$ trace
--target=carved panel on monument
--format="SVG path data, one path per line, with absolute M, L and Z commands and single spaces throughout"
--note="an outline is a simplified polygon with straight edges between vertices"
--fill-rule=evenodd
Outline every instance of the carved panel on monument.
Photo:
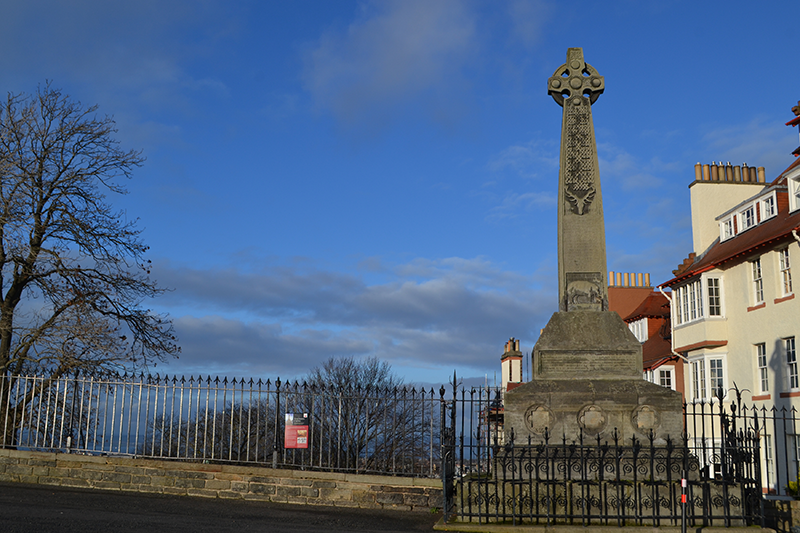
M 564 202 L 565 212 L 570 211 L 575 214 L 580 215 L 587 213 L 596 193 L 594 185 L 594 145 L 592 137 L 590 104 L 589 99 L 579 95 L 575 95 L 568 99 L 565 115 L 567 132 L 567 151 L 566 166 L 564 176 Z
M 602 432 L 605 428 L 607 424 L 608 418 L 603 409 L 596 405 L 589 405 L 582 408 L 578 414 L 577 422 L 585 432 L 590 435 L 596 435 Z
M 591 351 L 544 351 L 539 353 L 537 367 L 537 377 L 548 379 L 570 379 L 579 376 L 593 376 L 594 378 L 633 379 L 641 380 L 641 370 L 636 366 L 635 352 L 623 351 L 614 352 L 610 351 L 597 352 Z
M 651 430 L 655 431 L 660 426 L 660 416 L 658 411 L 654 407 L 647 405 L 642 405 L 635 409 L 632 414 L 631 419 L 632 426 L 639 432 L 647 436 Z
M 552 428 L 555 421 L 554 415 L 548 407 L 542 404 L 536 404 L 530 406 L 526 411 L 524 420 L 528 430 L 537 435 L 543 435 L 547 428 Z
M 568 272 L 565 274 L 566 298 L 566 311 L 583 310 L 598 310 L 602 309 L 603 301 L 603 278 L 601 272 Z

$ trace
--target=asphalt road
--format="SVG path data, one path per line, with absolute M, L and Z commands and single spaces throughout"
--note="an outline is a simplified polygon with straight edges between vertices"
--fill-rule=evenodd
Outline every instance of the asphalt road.
M 33 532 L 39 533 L 142 532 L 154 533 L 171 532 L 339 532 L 350 531 L 387 533 L 417 531 L 430 531 L 440 515 L 405 512 L 278 504 L 264 502 L 236 501 L 188 497 L 100 491 L 8 483 L 0 483 L 0 533 Z

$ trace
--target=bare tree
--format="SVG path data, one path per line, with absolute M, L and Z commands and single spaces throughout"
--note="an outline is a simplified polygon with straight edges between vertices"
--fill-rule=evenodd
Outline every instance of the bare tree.
M 97 106 L 85 107 L 47 84 L 31 95 L 10 93 L 0 109 L 0 291 L 0 378 L 4 378 L 4 400 L 0 400 L 0 413 L 21 403 L 13 395 L 14 376 L 35 373 L 55 379 L 76 371 L 96 375 L 145 367 L 153 362 L 179 353 L 170 319 L 142 307 L 143 301 L 164 292 L 149 277 L 148 263 L 143 256 L 146 250 L 135 223 L 111 207 L 105 194 L 128 192 L 120 182 L 144 161 L 140 151 L 123 151 L 115 137 L 115 121 L 110 117 L 97 115 Z
M 411 474 L 424 472 L 438 453 L 438 445 L 433 444 L 438 435 L 438 402 L 434 410 L 434 393 L 406 385 L 393 373 L 389 364 L 374 357 L 359 360 L 352 357 L 329 358 L 305 377 L 307 389 L 324 394 L 325 401 L 316 403 L 310 410 L 313 425 L 312 438 L 320 456 L 320 465 L 346 470 L 353 469 Z

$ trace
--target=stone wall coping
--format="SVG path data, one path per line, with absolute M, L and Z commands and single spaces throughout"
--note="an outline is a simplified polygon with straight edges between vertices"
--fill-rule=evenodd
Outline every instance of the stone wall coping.
M 446 522 L 440 520 L 433 528 L 438 531 L 448 531 L 468 533 L 584 533 L 588 530 L 592 533 L 617 533 L 624 528 L 624 533 L 681 533 L 681 526 L 663 526 L 659 527 L 643 526 L 624 526 L 624 527 L 596 525 L 585 527 L 581 525 L 556 525 L 552 526 L 538 525 L 515 525 L 486 523 Z M 753 526 L 745 527 L 718 527 L 706 527 L 688 528 L 694 533 L 776 533 L 774 529 Z
M 0 449 L 0 457 L 5 457 L 23 460 L 50 461 L 60 466 L 75 469 L 85 466 L 89 469 L 103 468 L 99 465 L 105 465 L 104 471 L 114 467 L 136 467 L 162 470 L 166 473 L 180 471 L 193 472 L 234 474 L 238 476 L 281 479 L 334 481 L 372 486 L 441 488 L 441 481 L 437 478 L 417 478 L 396 476 L 332 472 L 308 470 L 276 469 L 254 465 L 238 465 L 214 464 L 177 460 L 162 460 L 124 456 L 102 455 L 90 455 L 5 449 Z

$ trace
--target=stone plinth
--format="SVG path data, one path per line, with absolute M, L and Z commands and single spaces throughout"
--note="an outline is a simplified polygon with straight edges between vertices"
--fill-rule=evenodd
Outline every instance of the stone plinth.
M 552 439 L 560 440 L 565 434 L 568 440 L 577 440 L 582 431 L 584 438 L 612 441 L 615 428 L 622 439 L 634 436 L 646 441 L 652 431 L 658 441 L 663 442 L 668 435 L 676 442 L 683 434 L 681 393 L 642 380 L 642 347 L 616 312 L 596 311 L 555 312 L 533 349 L 533 380 L 506 393 L 504 403 L 506 440 L 513 427 L 516 442 L 522 443 L 530 436 L 535 441 L 542 441 L 547 429 Z
M 541 335 L 534 348 L 533 359 L 533 379 L 579 380 L 588 379 L 633 379 L 642 380 L 642 356 L 641 345 L 616 312 L 600 311 L 572 311 L 554 313 Z

